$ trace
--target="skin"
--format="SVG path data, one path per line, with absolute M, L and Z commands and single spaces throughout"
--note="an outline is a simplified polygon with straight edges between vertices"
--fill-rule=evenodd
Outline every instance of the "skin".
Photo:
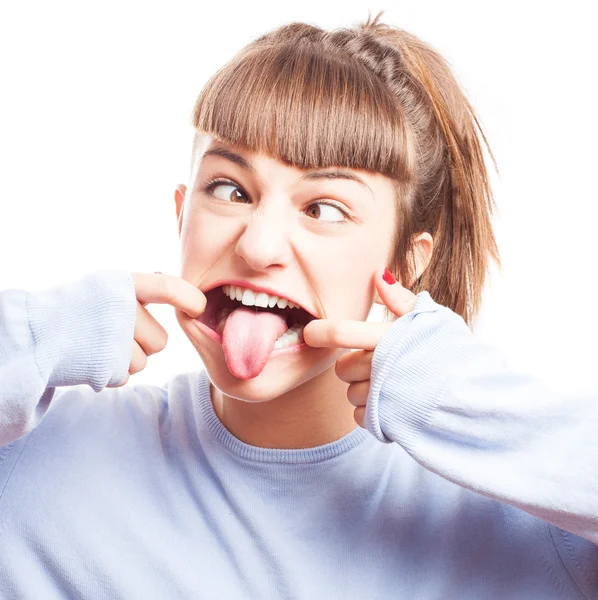
M 197 146 L 189 186 L 180 184 L 174 193 L 180 242 L 181 278 L 203 291 L 222 279 L 240 278 L 259 285 L 273 286 L 301 303 L 310 313 L 328 322 L 365 321 L 374 302 L 382 303 L 376 278 L 389 263 L 392 252 L 390 243 L 395 225 L 395 212 L 391 181 L 381 174 L 354 169 L 346 169 L 361 178 L 367 185 L 344 179 L 300 180 L 305 170 L 292 167 L 273 157 L 248 151 L 204 135 Z M 319 336 L 312 339 L 323 347 L 310 347 L 306 352 L 271 358 L 258 376 L 244 381 L 233 376 L 227 368 L 222 348 L 199 329 L 195 320 L 181 310 L 175 309 L 177 321 L 201 358 L 211 379 L 211 397 L 217 416 L 231 433 L 246 443 L 265 448 L 308 448 L 332 442 L 352 431 L 360 420 L 348 396 L 350 383 L 339 378 L 335 370 L 336 361 L 349 351 L 344 346 L 328 347 Z M 425 232 L 414 240 L 419 275 L 429 262 L 433 244 L 431 236 Z M 213 148 L 227 149 L 243 157 L 255 170 L 249 171 L 222 156 L 204 155 Z M 225 178 L 235 183 L 220 184 L 209 193 L 201 187 L 214 177 Z M 327 200 L 353 213 L 349 219 L 335 208 L 317 204 Z

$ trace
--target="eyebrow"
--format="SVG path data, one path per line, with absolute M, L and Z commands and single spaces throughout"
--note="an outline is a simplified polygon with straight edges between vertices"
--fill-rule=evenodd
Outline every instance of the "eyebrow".
M 372 189 L 358 176 L 349 170 L 337 168 L 328 168 L 326 169 L 308 171 L 302 175 L 300 179 L 305 181 L 309 181 L 329 179 L 342 179 L 354 181 L 364 186 L 374 195 Z M 227 149 L 219 147 L 212 147 L 204 152 L 203 157 L 212 155 L 224 158 L 239 166 L 250 173 L 255 174 L 256 170 L 253 165 L 240 155 Z

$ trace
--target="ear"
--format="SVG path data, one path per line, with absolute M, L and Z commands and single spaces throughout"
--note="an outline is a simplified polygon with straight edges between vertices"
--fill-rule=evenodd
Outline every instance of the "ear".
M 178 231 L 180 236 L 182 225 L 182 218 L 183 212 L 182 210 L 186 193 L 186 186 L 183 184 L 179 184 L 176 189 L 174 196 L 176 208 L 176 213 L 178 224 Z
M 417 280 L 426 270 L 431 260 L 434 244 L 432 236 L 426 232 L 415 235 L 413 240 L 411 252 L 407 259 L 414 261 L 415 271 L 413 280 Z M 378 304 L 384 305 L 376 289 L 374 302 Z M 405 285 L 402 281 L 398 280 L 401 285 Z
M 432 236 L 427 232 L 417 234 L 413 242 L 413 259 L 415 262 L 415 280 L 419 278 L 426 270 L 432 258 L 433 246 L 434 245 Z

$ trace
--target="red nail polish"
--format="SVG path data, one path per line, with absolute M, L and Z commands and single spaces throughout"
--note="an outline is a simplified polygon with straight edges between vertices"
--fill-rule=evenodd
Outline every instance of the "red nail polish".
M 385 282 L 391 285 L 397 282 L 396 281 L 395 279 L 388 269 L 389 268 L 385 268 L 385 270 L 383 274 L 383 278 Z

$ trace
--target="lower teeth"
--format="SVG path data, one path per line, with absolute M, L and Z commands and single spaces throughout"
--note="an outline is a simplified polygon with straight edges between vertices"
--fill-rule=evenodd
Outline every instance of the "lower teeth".
M 274 349 L 283 348 L 292 345 L 298 344 L 303 342 L 303 325 L 295 324 L 280 336 L 276 341 L 274 345 Z
M 295 324 L 284 332 L 276 341 L 274 345 L 274 349 L 284 348 L 293 345 L 298 344 L 303 342 L 303 325 Z M 217 330 L 219 334 L 222 334 L 226 320 L 230 313 L 232 312 L 231 309 L 222 309 L 217 316 Z

